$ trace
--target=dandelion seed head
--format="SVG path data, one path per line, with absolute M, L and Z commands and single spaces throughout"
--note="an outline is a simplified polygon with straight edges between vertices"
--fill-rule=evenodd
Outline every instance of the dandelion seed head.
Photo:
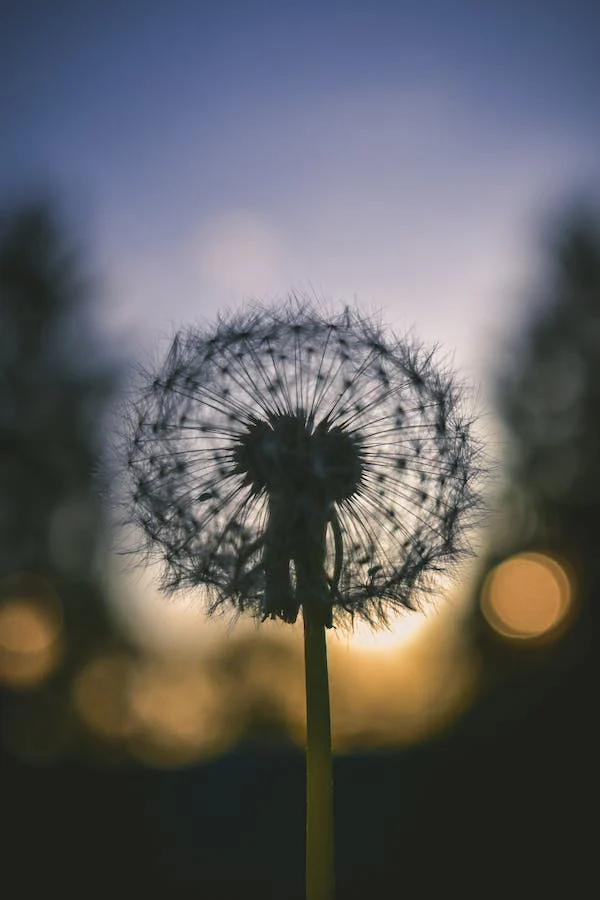
M 328 625 L 359 617 L 375 624 L 398 610 L 417 608 L 436 577 L 468 550 L 467 534 L 481 505 L 479 447 L 464 409 L 462 387 L 416 342 L 385 335 L 376 323 L 347 308 L 337 316 L 326 315 L 316 306 L 295 297 L 280 306 L 251 308 L 221 318 L 212 330 L 189 330 L 176 336 L 165 359 L 136 400 L 127 441 L 128 517 L 137 525 L 149 554 L 162 563 L 165 590 L 204 585 L 213 610 L 223 606 L 293 622 L 304 603 L 321 603 Z

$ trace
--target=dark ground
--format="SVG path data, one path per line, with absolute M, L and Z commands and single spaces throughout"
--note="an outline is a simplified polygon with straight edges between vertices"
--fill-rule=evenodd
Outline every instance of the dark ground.
M 404 751 L 342 757 L 336 760 L 337 900 L 360 898 L 506 896 L 524 898 L 592 896 L 595 871 L 598 743 L 596 737 L 592 655 L 583 656 L 505 679 L 448 734 L 434 743 Z M 4 755 L 2 764 L 3 882 L 6 898 L 104 896 L 119 897 L 166 896 L 173 900 L 250 898 L 300 900 L 303 895 L 303 757 L 300 751 L 246 746 L 204 765 L 170 772 L 124 766 L 98 767 L 73 763 L 42 767 L 25 766 Z

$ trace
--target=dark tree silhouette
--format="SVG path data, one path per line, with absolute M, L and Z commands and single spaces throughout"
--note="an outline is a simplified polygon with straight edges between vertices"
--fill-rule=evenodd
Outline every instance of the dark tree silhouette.
M 40 202 L 5 213 L 0 219 L 0 603 L 21 597 L 46 604 L 51 596 L 60 631 L 57 661 L 42 681 L 21 692 L 22 684 L 4 672 L 3 729 L 6 746 L 24 741 L 34 754 L 44 756 L 46 742 L 53 744 L 52 733 L 73 732 L 69 693 L 71 676 L 95 645 L 112 638 L 112 628 L 106 604 L 102 573 L 104 518 L 97 476 L 108 403 L 116 378 L 93 339 L 89 314 L 92 291 L 83 276 L 81 259 L 53 207 Z
M 505 884 L 518 883 L 522 893 L 582 894 L 594 874 L 593 835 L 586 823 L 596 814 L 597 757 L 598 603 L 600 599 L 600 336 L 600 218 L 592 211 L 578 207 L 556 222 L 545 258 L 537 295 L 524 328 L 509 347 L 496 380 L 496 401 L 507 438 L 507 487 L 503 500 L 503 526 L 491 539 L 487 569 L 514 553 L 535 550 L 556 556 L 568 564 L 575 596 L 574 612 L 565 625 L 541 641 L 507 640 L 492 630 L 477 605 L 473 612 L 474 638 L 483 659 L 481 696 L 446 748 L 445 765 L 454 757 L 454 782 L 463 784 L 458 797 L 448 779 L 432 783 L 442 790 L 442 805 L 451 809 L 460 804 L 466 821 L 486 821 L 481 837 L 471 829 L 474 871 L 496 870 Z M 500 847 L 503 861 L 501 870 L 497 858 Z
M 25 684 L 14 680 L 4 666 L 14 648 L 14 636 L 27 635 L 27 621 L 0 635 L 0 770 L 4 825 L 2 842 L 4 878 L 24 894 L 36 894 L 43 884 L 58 889 L 65 898 L 87 892 L 93 877 L 95 890 L 125 888 L 129 865 L 140 869 L 141 837 L 136 841 L 134 786 L 130 774 L 115 774 L 90 764 L 106 753 L 78 721 L 71 700 L 72 678 L 92 652 L 117 641 L 107 610 L 101 569 L 104 517 L 97 477 L 108 403 L 116 377 L 94 342 L 89 314 L 92 293 L 81 272 L 81 258 L 70 243 L 58 213 L 41 202 L 5 213 L 0 219 L 0 611 L 19 604 L 55 598 L 61 623 L 57 662 L 42 680 Z
M 528 530 L 535 538 L 577 547 L 587 566 L 594 566 L 600 528 L 600 470 L 598 463 L 600 456 L 600 220 L 590 211 L 579 208 L 560 224 L 553 234 L 550 259 L 540 298 L 529 324 L 497 381 L 498 407 L 508 431 L 510 443 L 509 473 L 511 486 L 509 504 L 518 495 L 521 512 L 516 540 L 528 539 L 522 532 Z M 524 529 L 524 519 L 532 523 Z
M 103 517 L 94 478 L 99 457 L 107 402 L 114 385 L 113 374 L 101 360 L 99 348 L 95 348 L 87 315 L 89 308 L 89 287 L 82 277 L 78 255 L 68 241 L 57 214 L 40 202 L 25 207 L 0 218 L 0 577 L 22 572 L 41 574 L 59 584 L 67 627 L 75 627 L 92 616 L 103 618 L 102 603 L 90 603 L 88 590 L 98 590 L 97 556 L 101 540 Z
M 82 318 L 85 292 L 70 251 L 49 208 L 39 205 L 5 218 L 0 224 L 0 375 L 2 387 L 0 410 L 0 493 L 2 500 L 0 567 L 4 572 L 44 569 L 69 574 L 82 573 L 90 569 L 99 525 L 98 507 L 91 486 L 91 474 L 97 460 L 104 402 L 109 384 L 106 374 L 86 367 L 85 323 Z M 54 518 L 62 512 L 64 539 L 50 536 Z
M 578 699 L 589 694 L 598 640 L 598 594 L 600 587 L 600 470 L 598 464 L 600 457 L 600 216 L 590 207 L 576 206 L 554 223 L 538 293 L 526 327 L 510 348 L 496 381 L 497 406 L 508 436 L 507 487 L 504 499 L 505 537 L 491 548 L 494 560 L 522 550 L 541 549 L 564 559 L 572 572 L 576 609 L 566 633 L 546 647 L 514 647 L 499 641 L 498 648 L 510 660 L 519 662 L 541 658 L 556 668 L 560 659 L 572 676 L 580 679 Z

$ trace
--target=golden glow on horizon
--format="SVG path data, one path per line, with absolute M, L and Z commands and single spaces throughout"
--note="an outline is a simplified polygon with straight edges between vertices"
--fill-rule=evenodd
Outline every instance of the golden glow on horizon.
M 300 631 L 285 627 L 264 636 L 261 630 L 227 639 L 212 647 L 209 655 L 152 654 L 135 658 L 121 653 L 107 653 L 90 660 L 75 678 L 72 696 L 76 712 L 93 734 L 120 746 L 143 764 L 158 767 L 181 766 L 224 752 L 244 735 L 287 738 L 303 747 L 305 739 L 304 666 Z M 402 642 L 378 654 L 329 636 L 333 744 L 336 752 L 406 744 L 426 738 L 450 724 L 469 703 L 477 686 L 477 660 L 460 639 L 460 630 L 442 615 L 414 629 L 412 635 L 397 635 Z
M 487 578 L 482 593 L 481 604 L 483 613 L 490 625 L 504 637 L 518 639 L 538 639 L 558 632 L 559 626 L 564 624 L 572 607 L 573 593 L 571 581 L 565 569 L 556 559 L 542 553 L 521 553 L 510 558 L 494 568 Z
M 305 736 L 305 698 L 302 629 L 271 621 L 260 624 L 243 618 L 233 626 L 227 617 L 213 619 L 204 614 L 200 596 L 185 596 L 169 602 L 157 594 L 150 580 L 147 592 L 136 591 L 135 613 L 125 623 L 140 649 L 140 657 L 132 659 L 122 687 L 125 722 L 117 739 L 130 754 L 145 764 L 159 767 L 185 765 L 224 751 L 247 734 L 257 739 L 288 738 L 303 747 Z M 404 745 L 422 739 L 447 727 L 469 704 L 477 688 L 477 661 L 462 639 L 461 613 L 470 595 L 467 589 L 459 595 L 444 591 L 444 602 L 428 604 L 424 613 L 407 611 L 385 628 L 374 629 L 357 622 L 353 633 L 338 628 L 328 632 L 334 750 L 341 753 L 367 748 Z
M 365 652 L 361 646 L 343 648 L 340 644 L 330 643 L 330 672 L 332 703 L 332 727 L 334 747 L 338 752 L 369 747 L 402 745 L 421 740 L 440 731 L 454 720 L 469 704 L 476 690 L 478 661 L 461 639 L 460 630 L 448 613 L 431 618 L 415 615 L 416 624 L 404 634 L 400 631 L 397 644 L 384 645 L 383 652 Z
M 357 650 L 378 653 L 385 651 L 394 651 L 419 638 L 423 628 L 427 625 L 427 619 L 423 613 L 407 611 L 404 615 L 400 616 L 386 627 L 373 628 L 364 622 L 357 623 L 348 640 L 349 646 Z

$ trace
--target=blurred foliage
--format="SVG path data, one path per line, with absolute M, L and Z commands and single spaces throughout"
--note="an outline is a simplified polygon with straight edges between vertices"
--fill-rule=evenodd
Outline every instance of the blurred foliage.
M 539 692 L 562 693 L 565 706 L 555 709 L 556 718 L 578 709 L 582 716 L 589 700 L 598 642 L 598 595 L 600 588 L 600 470 L 597 463 L 600 458 L 600 212 L 580 202 L 563 211 L 547 231 L 540 274 L 523 328 L 507 346 L 495 378 L 496 404 L 506 435 L 506 487 L 500 503 L 499 527 L 491 534 L 485 575 L 494 565 L 525 551 L 535 551 L 559 563 L 569 581 L 573 604 L 565 626 L 536 641 L 510 640 L 493 633 L 478 610 L 474 618 L 491 682 L 501 680 L 516 667 L 541 666 L 535 679 L 528 676 L 521 684 L 508 683 L 502 703 L 515 709 L 521 700 L 539 698 Z M 524 602 L 533 603 L 533 586 L 527 583 L 520 592 Z
M 106 607 L 103 574 L 105 518 L 97 475 L 108 406 L 116 381 L 93 337 L 90 318 L 92 291 L 82 272 L 82 262 L 56 210 L 41 201 L 5 212 L 0 219 L 0 600 L 4 626 L 2 650 L 3 656 L 3 734 L 9 745 L 25 758 L 51 756 L 67 743 L 70 677 L 94 645 L 112 639 L 112 627 Z M 40 655 L 52 651 L 52 658 L 46 666 Z
M 497 404 L 509 436 L 508 470 L 510 485 L 507 500 L 513 538 L 516 542 L 547 541 L 561 547 L 572 544 L 592 564 L 600 530 L 600 378 L 600 218 L 588 209 L 578 207 L 559 220 L 553 229 L 544 277 L 528 325 L 513 346 L 497 380 Z
M 478 599 L 486 598 L 481 586 L 501 570 L 513 573 L 497 582 L 504 601 L 532 609 L 546 590 L 555 591 L 559 582 L 551 576 L 554 567 L 568 580 L 571 607 L 562 624 L 532 639 L 504 634 L 493 628 L 480 603 L 472 615 L 473 638 L 482 660 L 481 690 L 477 701 L 443 745 L 438 772 L 431 777 L 438 809 L 452 811 L 438 820 L 445 839 L 456 823 L 455 809 L 460 809 L 471 852 L 471 872 L 496 876 L 520 896 L 585 895 L 595 865 L 593 829 L 587 824 L 596 815 L 595 790 L 599 747 L 596 720 L 599 635 L 598 618 L 600 595 L 600 372 L 600 213 L 585 204 L 572 205 L 550 224 L 534 295 L 524 325 L 507 347 L 495 379 L 497 407 L 506 436 L 506 490 L 500 499 L 498 528 L 492 529 Z M 534 561 L 544 561 L 545 581 L 531 575 Z M 459 854 L 456 840 L 448 848 Z
M 0 570 L 4 575 L 17 571 L 42 571 L 68 578 L 90 578 L 101 530 L 101 512 L 92 482 L 99 454 L 106 403 L 112 389 L 112 374 L 102 368 L 85 317 L 88 296 L 75 254 L 62 233 L 57 215 L 41 203 L 5 216 L 0 223 L 0 376 L 2 385 L 0 407 L 0 495 L 3 503 L 0 524 Z

